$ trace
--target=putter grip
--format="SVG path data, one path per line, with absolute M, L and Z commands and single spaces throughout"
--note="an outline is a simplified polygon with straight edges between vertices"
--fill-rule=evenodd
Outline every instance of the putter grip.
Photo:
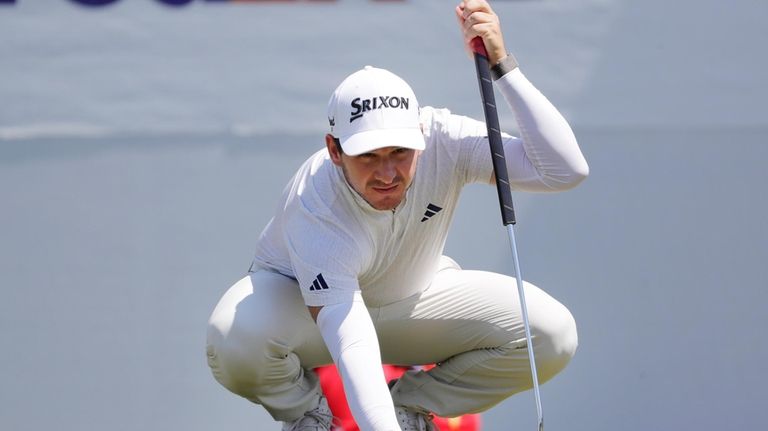
M 501 213 L 504 226 L 516 223 L 514 210 L 508 176 L 507 167 L 500 129 L 494 94 L 493 84 L 490 73 L 490 69 L 486 51 L 481 38 L 477 37 L 471 41 L 471 47 L 473 51 L 487 129 L 489 142 Z

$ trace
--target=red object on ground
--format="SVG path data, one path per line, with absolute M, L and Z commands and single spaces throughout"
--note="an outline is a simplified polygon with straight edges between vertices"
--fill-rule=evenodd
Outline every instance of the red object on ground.
M 328 401 L 329 407 L 335 417 L 333 431 L 360 431 L 352 416 L 344 394 L 342 381 L 334 365 L 320 367 L 315 369 L 320 381 L 321 388 Z M 453 418 L 434 417 L 434 421 L 441 431 L 481 431 L 481 419 L 479 414 L 469 414 Z M 408 368 L 394 365 L 384 365 L 384 370 L 387 381 L 400 377 Z

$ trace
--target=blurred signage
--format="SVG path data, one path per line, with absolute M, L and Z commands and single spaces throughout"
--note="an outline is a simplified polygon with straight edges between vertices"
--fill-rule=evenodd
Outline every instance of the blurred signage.
M 337 3 L 337 0 L 154 0 L 155 2 L 171 6 L 183 6 L 194 2 L 217 3 L 275 3 L 286 4 L 309 3 Z M 119 2 L 121 0 L 69 0 L 70 2 L 84 6 L 94 7 L 105 6 Z M 407 0 L 367 0 L 371 2 L 388 3 L 402 3 Z M 0 5 L 7 5 L 19 3 L 25 0 L 0 0 Z
M 268 4 L 286 4 L 329 3 L 327 4 L 339 3 L 339 0 L 153 0 L 157 3 L 172 6 L 184 6 L 194 2 L 215 3 L 233 3 Z M 68 1 L 82 6 L 95 7 L 106 6 L 120 2 L 122 0 L 68 0 Z M 368 2 L 381 3 L 404 3 L 408 0 L 367 0 Z M 11 5 L 19 3 L 25 0 L 0 0 L 0 5 Z
M 307 3 L 335 3 L 337 0 L 154 0 L 159 3 L 171 6 L 183 6 L 195 2 L 218 3 L 279 3 L 284 4 Z M 104 6 L 118 2 L 121 0 L 69 0 L 72 2 L 87 6 Z M 368 1 L 381 2 L 402 2 L 406 0 L 370 0 Z M 1 2 L 6 0 L 0 0 Z

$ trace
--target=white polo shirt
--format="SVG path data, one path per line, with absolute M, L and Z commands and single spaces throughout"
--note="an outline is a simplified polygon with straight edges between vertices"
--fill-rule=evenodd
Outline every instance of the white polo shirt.
M 394 211 L 373 209 L 346 181 L 340 168 L 332 163 L 326 149 L 317 152 L 303 164 L 284 190 L 277 212 L 260 236 L 251 270 L 264 269 L 275 271 L 297 280 L 306 305 L 319 306 L 351 301 L 356 291 L 360 291 L 367 306 L 382 306 L 421 292 L 430 284 L 443 251 L 450 225 L 463 185 L 474 182 L 490 183 L 493 172 L 485 124 L 469 118 L 452 114 L 448 110 L 422 107 L 421 115 L 426 147 L 418 159 L 414 178 L 404 200 Z M 549 191 L 570 188 L 586 176 L 587 167 L 568 124 L 554 107 L 515 69 L 495 82 L 515 113 L 523 138 L 503 135 L 511 186 L 517 190 Z M 538 130 L 541 123 L 549 127 L 545 134 Z

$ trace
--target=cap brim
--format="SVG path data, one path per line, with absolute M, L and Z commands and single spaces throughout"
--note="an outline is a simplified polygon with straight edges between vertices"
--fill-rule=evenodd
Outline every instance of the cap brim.
M 424 150 L 425 145 L 424 137 L 420 129 L 412 128 L 405 129 L 380 129 L 358 132 L 345 139 L 341 138 L 341 145 L 344 153 L 351 156 L 355 156 L 382 148 L 389 147 L 400 147 L 418 150 Z

